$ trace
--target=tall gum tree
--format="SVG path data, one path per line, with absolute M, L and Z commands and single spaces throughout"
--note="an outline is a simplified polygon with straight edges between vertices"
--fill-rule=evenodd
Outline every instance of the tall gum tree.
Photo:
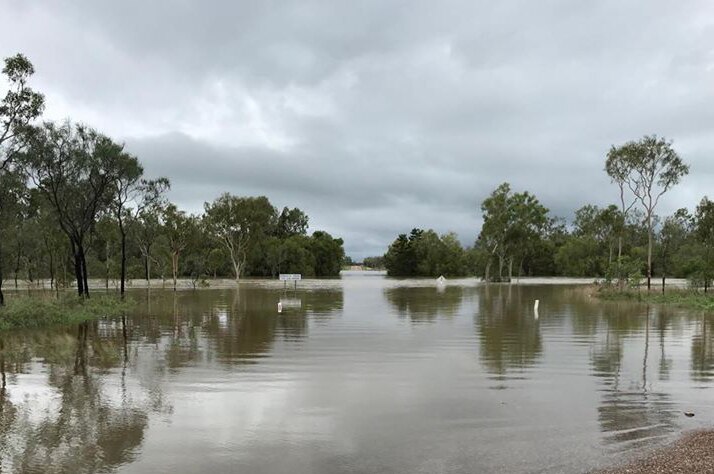
M 27 150 L 22 159 L 35 186 L 51 204 L 60 227 L 69 240 L 72 252 L 78 295 L 89 298 L 88 277 L 86 258 L 86 241 L 96 222 L 98 214 L 107 210 L 111 205 L 113 197 L 112 186 L 118 175 L 117 165 L 123 152 L 121 146 L 105 136 L 90 128 L 65 122 L 58 125 L 48 122 L 33 131 Z
M 156 180 L 149 180 L 143 179 L 144 170 L 136 157 L 126 153 L 122 153 L 116 163 L 117 172 L 112 186 L 114 195 L 112 209 L 117 222 L 121 242 L 120 273 L 120 293 L 123 297 L 125 292 L 126 270 L 127 219 L 134 220 L 144 211 L 152 212 L 152 209 L 158 205 L 164 192 L 169 189 L 169 182 L 167 178 L 160 178 Z
M 31 122 L 40 116 L 44 108 L 44 99 L 43 95 L 33 90 L 28 84 L 29 79 L 34 73 L 34 66 L 22 53 L 5 59 L 2 73 L 6 78 L 9 87 L 0 105 L 0 179 L 5 174 L 11 172 L 17 154 L 24 148 L 26 131 Z M 4 239 L 0 237 L 0 306 L 4 305 L 4 295 L 2 291 L 3 281 L 3 253 L 2 244 Z M 0 226 L 2 226 L 5 220 L 3 216 L 5 210 L 1 201 L 0 204 Z M 0 227 L 0 235 L 4 229 Z
M 238 282 L 244 270 L 250 246 L 254 244 L 256 240 L 269 233 L 275 225 L 277 217 L 277 211 L 271 204 L 267 197 L 240 197 L 226 193 L 211 203 L 204 204 L 206 224 L 209 233 L 226 248 L 229 254 L 233 268 L 236 282 Z
M 491 255 L 498 257 L 499 273 L 499 281 L 503 280 L 504 265 L 508 263 L 508 277 L 510 282 L 512 278 L 514 259 L 518 259 L 519 269 L 524 259 L 532 253 L 534 245 L 545 233 L 549 224 L 548 209 L 541 205 L 537 198 L 528 192 L 512 193 L 509 183 L 503 183 L 486 198 L 481 205 L 483 224 L 477 242 L 485 248 Z M 491 258 L 489 258 L 485 271 L 484 280 L 491 281 L 490 272 Z
M 170 204 L 163 209 L 161 218 L 164 234 L 168 242 L 168 250 L 171 261 L 173 282 L 173 290 L 177 291 L 177 281 L 179 269 L 179 259 L 191 241 L 193 229 L 191 223 L 192 217 L 187 215 L 184 211 L 180 211 L 175 205 Z
M 696 208 L 695 221 L 695 233 L 697 240 L 703 245 L 703 253 L 701 261 L 702 268 L 700 272 L 703 281 L 705 294 L 707 292 L 711 282 L 714 277 L 714 202 L 705 196 Z
M 654 212 L 662 196 L 674 186 L 679 183 L 681 179 L 689 173 L 689 167 L 683 161 L 672 147 L 672 143 L 664 138 L 652 135 L 644 136 L 641 140 L 628 142 L 618 147 L 613 147 L 608 154 L 606 165 L 606 171 L 616 182 L 621 183 L 621 190 L 626 186 L 641 205 L 644 212 L 648 233 L 647 262 L 647 288 L 651 290 Z M 621 197 L 625 194 L 622 190 Z

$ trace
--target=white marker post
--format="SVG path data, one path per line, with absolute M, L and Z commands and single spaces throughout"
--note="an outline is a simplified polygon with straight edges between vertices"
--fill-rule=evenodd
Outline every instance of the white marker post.
M 539 317 L 538 308 L 539 310 L 539 300 L 535 300 L 534 307 L 534 311 L 535 319 L 538 319 Z

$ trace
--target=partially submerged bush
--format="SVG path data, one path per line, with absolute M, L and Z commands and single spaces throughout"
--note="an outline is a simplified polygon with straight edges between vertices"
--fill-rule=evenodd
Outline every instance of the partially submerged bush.
M 714 311 L 714 294 L 706 294 L 699 291 L 688 289 L 671 289 L 664 293 L 657 291 L 636 291 L 632 289 L 621 291 L 617 290 L 612 287 L 602 286 L 597 293 L 598 297 L 608 300 L 619 301 L 623 300 L 630 301 L 634 301 L 651 304 L 661 304 L 707 311 Z
M 5 307 L 0 308 L 0 331 L 18 328 L 36 328 L 61 324 L 74 324 L 93 319 L 117 316 L 130 309 L 133 305 L 132 300 L 123 300 L 116 296 L 104 295 L 98 295 L 86 300 L 74 296 L 65 295 L 59 298 L 43 296 L 28 296 L 9 299 Z
M 643 278 L 642 270 L 643 262 L 638 259 L 633 259 L 627 256 L 623 256 L 619 261 L 612 262 L 607 269 L 604 281 L 605 285 L 610 286 L 617 286 L 622 290 L 626 285 L 630 288 L 639 288 Z

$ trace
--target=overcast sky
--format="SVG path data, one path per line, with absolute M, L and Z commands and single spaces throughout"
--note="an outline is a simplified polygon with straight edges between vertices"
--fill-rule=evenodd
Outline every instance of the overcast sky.
M 714 2 L 657 0 L 539 1 L 294 1 L 45 1 L 0 0 L 0 54 L 4 57 L 22 51 L 38 70 L 33 85 L 47 96 L 46 118 L 82 120 L 121 141 L 142 160 L 149 176 L 165 175 L 172 180 L 171 200 L 193 212 L 223 192 L 245 195 L 267 195 L 276 206 L 300 207 L 310 215 L 311 229 L 323 229 L 344 238 L 347 254 L 357 257 L 382 253 L 396 234 L 418 227 L 457 232 L 465 243 L 473 243 L 481 225 L 480 203 L 500 182 L 509 181 L 516 190 L 531 190 L 554 214 L 568 217 L 584 203 L 615 203 L 618 194 L 602 170 L 608 147 L 655 132 L 674 141 L 675 148 L 691 166 L 691 175 L 661 203 L 660 214 L 685 206 L 692 208 L 714 183 Z

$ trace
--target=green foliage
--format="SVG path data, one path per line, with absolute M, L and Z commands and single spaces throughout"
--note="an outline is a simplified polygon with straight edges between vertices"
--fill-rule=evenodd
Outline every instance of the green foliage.
M 440 236 L 432 230 L 413 229 L 410 235 L 402 234 L 391 244 L 384 260 L 388 275 L 401 277 L 420 276 L 437 277 L 441 275 L 448 276 L 463 276 L 467 274 L 468 270 L 465 252 L 455 234 L 451 233 Z
M 640 286 L 643 274 L 642 271 L 645 265 L 643 259 L 633 258 L 629 256 L 624 256 L 618 261 L 612 262 L 608 267 L 605 273 L 605 286 L 611 286 L 615 284 L 622 289 L 626 286 L 636 288 Z
M 255 246 L 275 229 L 277 211 L 266 197 L 238 197 L 227 193 L 222 195 L 213 202 L 204 204 L 206 225 L 210 234 L 218 243 L 226 248 L 231 259 L 236 280 L 240 278 L 248 261 L 249 254 L 253 251 Z M 282 224 L 287 228 L 291 228 L 291 224 L 286 221 Z M 286 215 L 290 216 L 290 210 Z
M 483 218 L 483 225 L 477 241 L 477 246 L 487 250 L 491 256 L 486 266 L 484 276 L 486 280 L 504 281 L 504 269 L 507 264 L 509 271 L 508 279 L 510 280 L 514 262 L 521 268 L 524 261 L 533 256 L 539 243 L 547 233 L 552 223 L 548 216 L 549 210 L 541 205 L 537 198 L 528 192 L 512 193 L 509 183 L 503 183 L 487 198 L 483 202 L 481 206 Z M 498 268 L 498 275 L 493 277 L 490 273 L 490 267 L 493 259 L 497 260 Z
M 277 219 L 276 236 L 280 238 L 285 238 L 297 235 L 305 235 L 307 231 L 309 220 L 308 216 L 304 212 L 297 208 L 290 209 L 286 207 L 284 207 Z
M 593 237 L 587 236 L 581 237 L 573 237 L 567 240 L 564 245 L 558 249 L 555 257 L 555 261 L 562 274 L 571 276 L 584 277 L 598 276 L 603 274 L 603 265 L 607 263 L 605 262 L 600 254 L 599 244 Z
M 362 264 L 363 266 L 369 269 L 380 270 L 385 269 L 385 260 L 384 256 L 373 256 L 371 257 L 364 257 Z
M 88 299 L 82 299 L 75 296 L 65 295 L 59 298 L 38 296 L 11 298 L 4 307 L 0 308 L 0 331 L 23 328 L 37 328 L 53 325 L 74 324 L 89 320 L 105 317 L 116 317 L 131 309 L 134 303 L 130 300 L 123 300 L 115 296 L 107 296 L 103 295 Z
M 657 292 L 635 291 L 617 291 L 609 287 L 601 287 L 597 293 L 598 297 L 606 300 L 619 301 L 637 301 L 650 304 L 662 304 L 707 311 L 714 311 L 714 295 L 706 294 L 698 291 L 688 290 L 669 290 L 665 293 Z
M 315 276 L 322 277 L 334 276 L 339 275 L 344 257 L 343 240 L 339 238 L 335 239 L 329 233 L 322 231 L 315 231 L 311 237 L 309 243 L 309 247 L 315 261 L 314 272 Z
M 619 184 L 624 207 L 624 192 L 625 186 L 630 190 L 635 200 L 639 202 L 645 215 L 645 221 L 647 225 L 647 270 L 648 288 L 653 272 L 653 253 L 655 218 L 654 211 L 662 196 L 689 173 L 689 166 L 685 164 L 672 147 L 670 142 L 663 138 L 653 135 L 644 137 L 637 141 L 630 141 L 618 147 L 613 146 L 608 154 L 606 162 L 606 170 L 613 180 Z

